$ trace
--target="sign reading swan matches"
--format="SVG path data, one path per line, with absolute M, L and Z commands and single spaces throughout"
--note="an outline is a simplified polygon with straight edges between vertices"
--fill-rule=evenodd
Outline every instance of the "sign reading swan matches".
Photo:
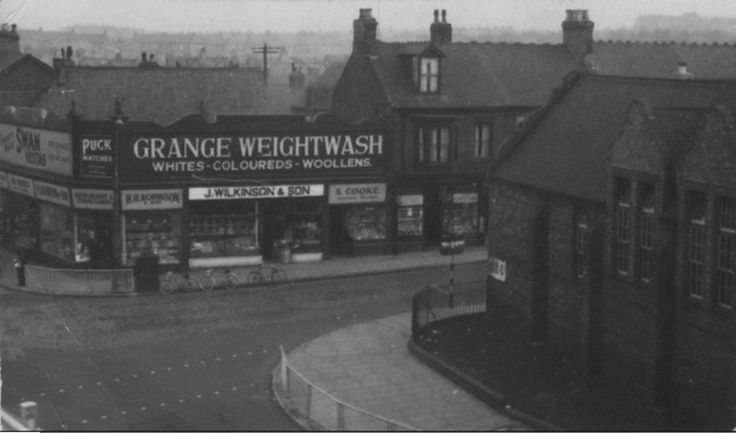
M 379 172 L 382 168 L 386 151 L 384 135 L 379 133 L 328 133 L 328 134 L 200 136 L 142 136 L 134 137 L 121 156 L 122 168 L 120 172 L 123 179 L 149 180 L 165 178 L 190 178 L 194 175 L 222 178 L 229 177 L 233 178 L 274 174 L 303 174 L 333 172 Z

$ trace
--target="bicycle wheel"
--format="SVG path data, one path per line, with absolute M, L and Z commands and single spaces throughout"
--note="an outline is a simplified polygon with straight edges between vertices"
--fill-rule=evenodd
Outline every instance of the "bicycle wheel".
M 199 279 L 198 284 L 202 291 L 210 291 L 214 288 L 216 284 L 216 280 L 213 276 L 209 275 L 206 275 Z
M 282 269 L 273 269 L 271 273 L 271 281 L 275 283 L 285 282 L 287 278 L 286 272 Z
M 258 271 L 251 271 L 248 275 L 248 276 L 247 280 L 249 284 L 258 284 L 262 283 L 263 278 L 260 272 Z
M 226 273 L 224 278 L 225 282 L 225 289 L 230 290 L 236 287 L 240 284 L 240 281 L 237 275 L 233 273 Z

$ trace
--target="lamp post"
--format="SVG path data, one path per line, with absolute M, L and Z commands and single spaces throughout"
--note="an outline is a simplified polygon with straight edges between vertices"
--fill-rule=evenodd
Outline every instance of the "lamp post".
M 443 195 L 442 193 L 444 203 L 447 207 L 445 211 L 449 210 L 449 227 L 447 239 L 442 239 L 440 251 L 443 254 L 450 254 L 449 284 L 448 290 L 449 306 L 451 309 L 454 305 L 454 255 L 461 253 L 464 249 L 464 245 L 465 243 L 463 239 L 458 239 L 454 230 L 454 201 L 452 192 L 445 189 Z M 443 226 L 445 221 L 443 217 Z
M 125 125 L 125 119 L 122 113 L 121 105 L 119 99 L 115 96 L 115 112 L 112 118 L 113 124 L 113 208 L 113 225 L 111 241 L 113 267 L 117 268 L 122 265 L 122 237 L 120 184 L 119 173 L 120 147 L 121 143 L 120 136 L 120 129 Z M 117 290 L 117 274 L 113 271 L 113 290 Z

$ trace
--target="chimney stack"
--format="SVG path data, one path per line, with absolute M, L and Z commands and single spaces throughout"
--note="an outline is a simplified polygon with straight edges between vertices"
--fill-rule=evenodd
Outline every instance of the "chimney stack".
M 372 11 L 370 8 L 364 9 L 365 8 L 359 10 L 359 18 L 354 21 L 353 25 L 354 29 L 353 52 L 365 55 L 376 55 L 377 53 L 376 47 L 377 37 L 377 27 L 378 23 L 372 15 Z
M 434 9 L 434 22 L 430 26 L 430 42 L 437 44 L 447 44 L 452 43 L 452 25 L 446 22 L 446 10 L 441 10 L 442 22 L 439 21 L 439 11 Z
M 586 55 L 593 53 L 593 35 L 594 23 L 589 20 L 588 11 L 580 9 L 566 11 L 566 19 L 562 22 L 563 36 L 563 43 L 573 55 L 578 62 L 582 62 Z
M 19 40 L 19 36 L 17 30 L 16 24 L 12 24 L 9 30 L 7 23 L 3 24 L 0 30 L 0 59 L 6 55 L 11 54 L 20 54 Z

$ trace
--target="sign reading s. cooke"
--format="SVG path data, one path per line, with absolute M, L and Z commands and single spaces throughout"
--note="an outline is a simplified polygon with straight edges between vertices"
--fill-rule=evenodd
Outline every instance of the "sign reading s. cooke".
M 43 130 L 34 128 L 0 123 L 0 160 L 28 168 L 54 173 L 72 176 L 72 152 L 71 137 L 70 133 Z
M 336 184 L 330 185 L 329 192 L 329 204 L 335 204 L 370 203 L 384 202 L 386 195 L 386 184 L 382 183 L 368 183 L 366 184 Z
M 380 133 L 361 133 L 275 135 L 271 136 L 257 135 L 179 136 L 135 136 L 129 146 L 121 147 L 121 179 L 131 179 L 190 178 L 194 175 L 218 177 L 243 177 L 273 174 L 305 174 L 341 171 L 358 172 L 376 172 L 381 170 L 384 163 L 385 147 L 384 136 Z

